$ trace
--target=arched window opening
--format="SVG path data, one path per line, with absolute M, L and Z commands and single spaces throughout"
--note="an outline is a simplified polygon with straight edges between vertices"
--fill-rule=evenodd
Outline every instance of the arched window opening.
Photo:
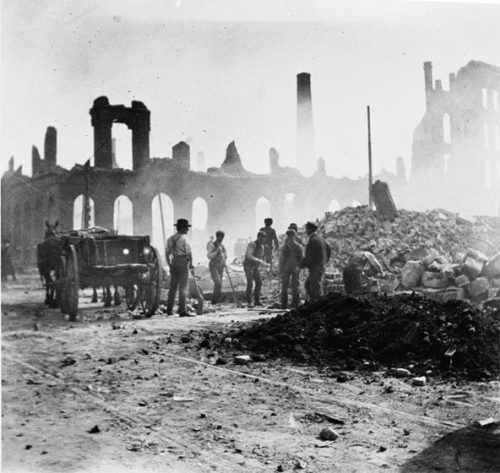
M 443 116 L 443 142 L 447 144 L 451 144 L 451 122 L 450 115 L 446 112 Z
M 484 109 L 487 109 L 488 107 L 488 92 L 486 88 L 482 88 L 482 104 Z
M 268 199 L 262 196 L 257 200 L 255 208 L 256 224 L 256 229 L 257 231 L 264 226 L 264 218 L 271 218 L 271 207 L 270 203 Z
M 207 221 L 208 217 L 208 207 L 206 202 L 202 197 L 198 197 L 193 201 L 192 210 L 193 226 L 193 230 L 206 230 Z
M 131 132 L 125 124 L 118 123 L 114 123 L 112 130 L 112 162 L 113 168 L 132 169 L 133 167 L 131 136 Z
M 85 222 L 83 221 L 84 211 L 84 198 L 83 193 L 75 198 L 73 205 L 73 229 L 85 229 Z M 95 213 L 94 206 L 94 202 L 92 198 L 89 198 L 90 216 L 90 220 L 88 226 L 92 228 L 95 224 L 95 220 L 94 217 Z
M 128 197 L 124 195 L 120 195 L 114 202 L 113 219 L 113 227 L 117 232 L 118 234 L 127 235 L 133 235 L 133 206 L 131 201 Z
M 151 203 L 152 215 L 152 245 L 158 250 L 163 260 L 165 257 L 164 250 L 166 241 L 171 234 L 175 231 L 174 224 L 174 208 L 173 203 L 169 196 L 163 193 L 160 193 L 153 198 Z

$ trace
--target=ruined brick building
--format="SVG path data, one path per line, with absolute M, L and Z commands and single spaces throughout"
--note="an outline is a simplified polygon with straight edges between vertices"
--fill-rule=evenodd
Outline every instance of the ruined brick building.
M 264 216 L 272 216 L 280 232 L 292 221 L 302 224 L 308 219 L 321 217 L 326 210 L 367 202 L 367 179 L 334 178 L 326 175 L 324 161 L 309 157 L 316 170 L 312 176 L 304 177 L 297 169 L 280 166 L 278 152 L 272 147 L 269 152 L 270 174 L 256 174 L 246 171 L 235 144 L 230 143 L 220 167 L 210 168 L 205 172 L 192 172 L 190 146 L 182 141 L 174 146 L 170 158 L 151 158 L 149 150 L 150 112 L 142 102 L 133 101 L 130 107 L 110 104 L 106 97 L 98 97 L 90 110 L 94 135 L 94 166 L 76 165 L 70 170 L 57 166 L 57 132 L 52 126 L 47 129 L 42 159 L 36 147 L 32 151 L 32 177 L 23 174 L 21 167 L 16 170 L 11 157 L 8 170 L 2 177 L 2 236 L 12 240 L 18 265 L 34 264 L 36 244 L 43 239 L 44 220 L 59 221 L 63 230 L 81 226 L 75 216 L 82 206 L 82 197 L 87 187 L 92 206 L 92 224 L 108 228 L 117 228 L 121 203 L 131 211 L 131 231 L 137 234 L 151 234 L 160 219 L 159 208 L 163 213 L 163 224 L 169 233 L 175 220 L 182 217 L 193 221 L 195 207 L 204 207 L 206 222 L 192 232 L 193 243 L 203 248 L 209 235 L 221 228 L 228 232 L 228 248 L 235 238 L 252 236 Z M 472 213 L 488 212 L 489 198 L 493 198 L 497 209 L 500 198 L 498 184 L 492 182 L 499 163 L 499 114 L 498 110 L 499 68 L 472 61 L 453 78 L 450 92 L 444 92 L 438 80 L 433 88 L 429 62 L 425 66 L 427 113 L 415 131 L 411 174 L 408 181 L 403 158 L 397 158 L 396 174 L 384 171 L 374 178 L 388 182 L 398 206 L 409 208 L 445 207 L 455 211 L 464 201 Z M 117 122 L 126 124 L 132 133 L 132 170 L 114 167 L 112 125 Z M 315 150 L 311 131 L 312 109 L 306 104 L 304 112 L 299 112 L 308 127 L 305 134 L 299 137 L 302 161 Z M 473 202 L 456 196 L 460 185 L 467 185 L 479 196 Z M 255 206 L 260 202 L 267 204 L 265 214 L 259 216 Z M 298 86 L 310 87 L 310 82 L 299 73 Z M 485 175 L 480 173 L 489 167 L 490 189 L 484 185 Z M 310 91 L 302 94 L 299 89 L 298 101 L 310 100 Z M 481 138 L 486 129 L 487 124 L 488 142 Z
M 426 105 L 426 113 L 414 133 L 410 182 L 412 200 L 416 209 L 422 209 L 440 206 L 473 214 L 483 213 L 498 214 L 500 210 L 500 114 L 499 104 L 500 82 L 500 68 L 479 61 L 471 61 L 456 74 L 449 73 L 449 90 L 444 89 L 440 79 L 433 82 L 432 63 L 428 62 L 424 63 L 424 70 Z

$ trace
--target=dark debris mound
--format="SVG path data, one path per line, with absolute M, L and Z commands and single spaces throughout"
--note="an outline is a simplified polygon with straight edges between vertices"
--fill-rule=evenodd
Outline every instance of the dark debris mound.
M 415 294 L 406 294 L 389 297 L 378 295 L 370 295 L 354 298 L 337 294 L 331 294 L 316 302 L 289 313 L 271 319 L 259 321 L 228 336 L 238 339 L 241 346 L 251 351 L 273 357 L 285 357 L 301 362 L 323 366 L 336 366 L 340 369 L 375 368 L 379 366 L 400 367 L 414 365 L 413 372 L 423 374 L 428 370 L 444 376 L 452 375 L 469 379 L 492 379 L 499 375 L 499 312 L 495 307 L 483 310 L 458 300 L 441 303 L 425 299 Z M 448 349 L 455 350 L 453 356 L 445 355 Z

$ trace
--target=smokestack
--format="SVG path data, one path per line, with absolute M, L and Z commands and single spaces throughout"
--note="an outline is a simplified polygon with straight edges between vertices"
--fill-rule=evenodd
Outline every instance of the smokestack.
M 427 110 L 429 110 L 431 100 L 431 96 L 433 91 L 433 81 L 432 66 L 432 62 L 428 61 L 424 63 L 424 76 L 425 86 L 426 102 Z
M 297 168 L 305 175 L 310 175 L 314 172 L 315 164 L 314 127 L 313 120 L 310 75 L 310 73 L 301 73 L 297 75 Z
M 44 149 L 44 159 L 46 163 L 49 167 L 57 165 L 57 131 L 53 126 L 48 126 L 46 132 L 45 136 Z

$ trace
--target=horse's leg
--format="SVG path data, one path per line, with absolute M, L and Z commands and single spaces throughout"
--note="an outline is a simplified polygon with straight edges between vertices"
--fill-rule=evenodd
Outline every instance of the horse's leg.
M 50 272 L 48 276 L 45 272 L 42 276 L 44 282 L 45 290 L 45 305 L 50 305 L 50 293 L 49 288 Z
M 96 286 L 93 286 L 93 292 L 92 296 L 91 303 L 96 303 L 98 302 L 98 298 Z
M 104 302 L 104 307 L 111 307 L 111 299 L 112 301 L 110 286 L 108 285 L 106 286 L 105 287 L 105 294 L 106 294 Z
M 105 303 L 106 301 L 106 286 L 102 286 L 102 295 L 101 302 Z
M 119 306 L 121 304 L 121 300 L 120 295 L 118 291 L 118 288 L 115 284 L 114 287 L 114 294 L 113 298 L 114 300 L 114 304 L 115 306 Z

